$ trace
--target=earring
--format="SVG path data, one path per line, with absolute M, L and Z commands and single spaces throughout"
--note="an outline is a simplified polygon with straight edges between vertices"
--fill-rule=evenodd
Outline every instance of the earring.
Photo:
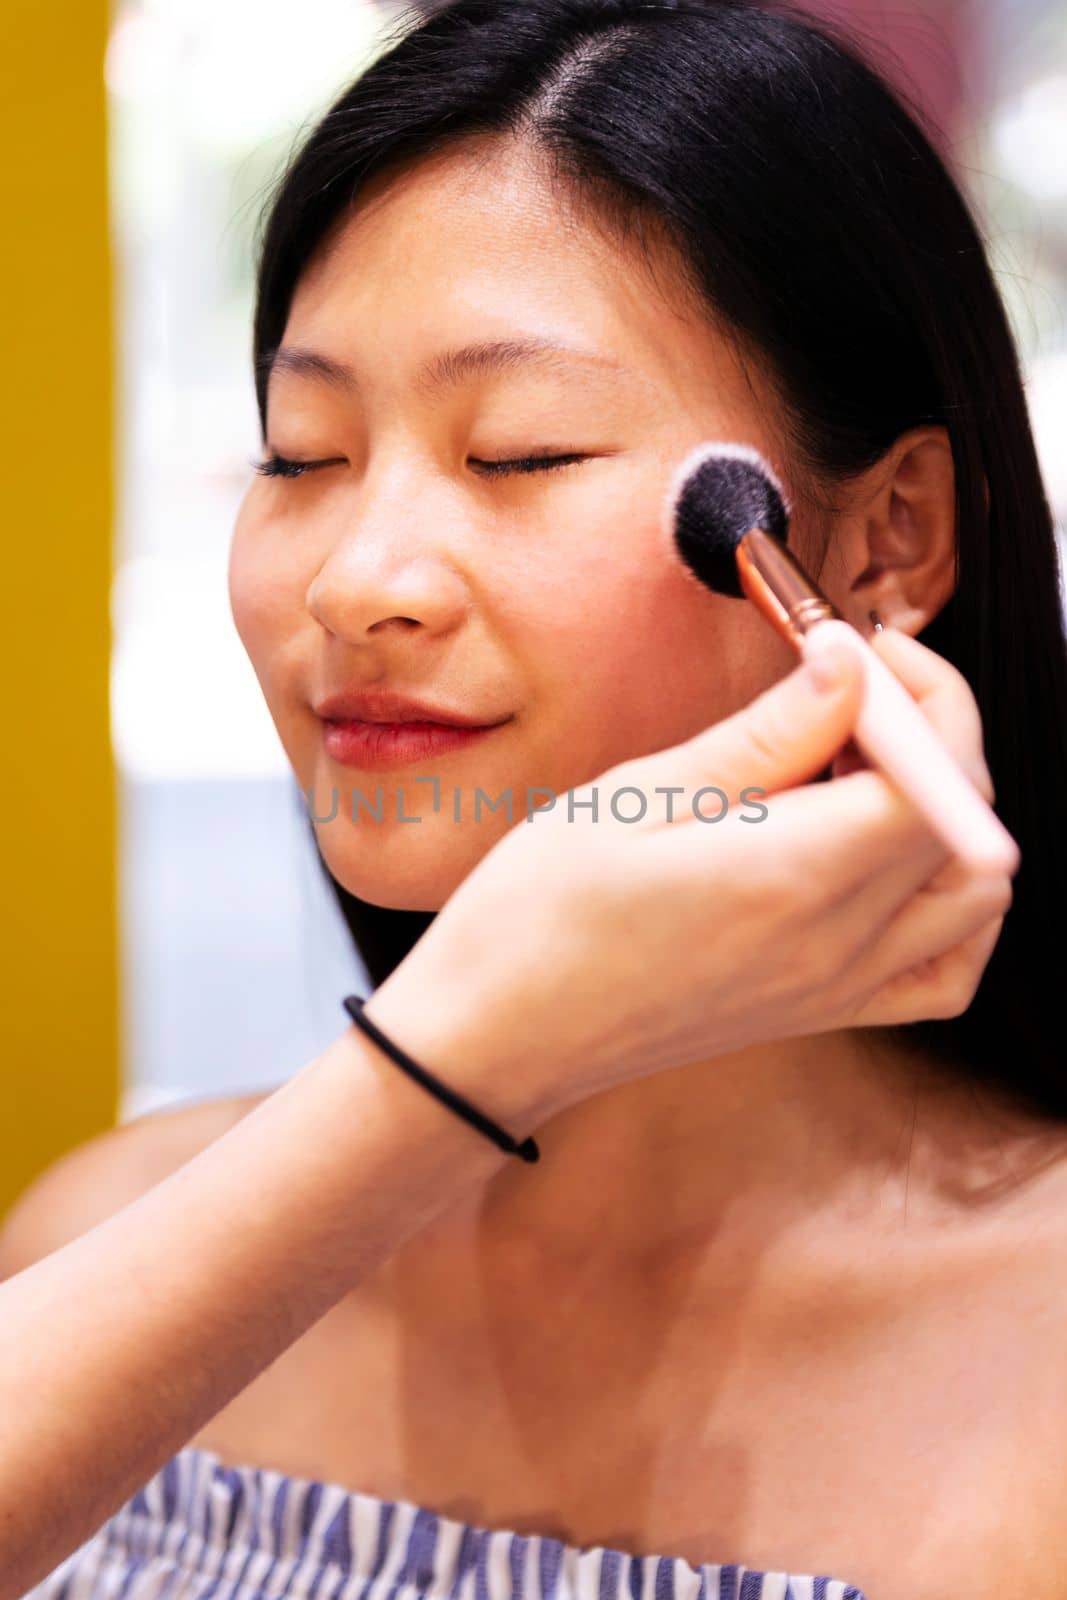
M 878 632 L 884 630 L 884 626 L 876 610 L 869 610 L 869 618 L 873 626 L 873 631 Z

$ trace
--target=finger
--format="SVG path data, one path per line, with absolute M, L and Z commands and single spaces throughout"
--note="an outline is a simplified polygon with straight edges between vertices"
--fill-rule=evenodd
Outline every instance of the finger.
M 823 940 L 825 948 L 843 952 L 842 973 L 864 993 L 883 988 L 890 978 L 944 952 L 993 915 L 1003 916 L 1013 897 L 1010 876 L 981 873 L 950 853 L 919 813 L 876 772 L 864 772 L 823 786 L 811 786 L 767 799 L 768 812 L 787 828 L 790 856 L 798 865 L 791 880 L 784 875 L 788 869 L 767 850 L 769 878 L 761 884 L 757 849 L 750 852 L 756 863 L 745 865 L 749 881 L 763 894 L 789 898 L 797 908 L 799 935 Z M 833 809 L 841 811 L 841 827 L 833 826 Z
M 883 936 L 872 949 L 873 960 L 885 963 L 880 980 L 875 966 L 874 981 L 886 981 L 894 970 L 906 970 L 910 964 L 916 966 L 951 949 L 992 918 L 1004 918 L 1013 901 L 1012 881 L 1007 874 L 966 876 L 957 882 L 957 863 L 941 873 L 892 919 Z
M 903 974 L 872 997 L 848 1022 L 848 1026 L 889 1027 L 927 1020 L 945 1020 L 963 1014 L 972 1002 L 1000 936 L 1004 919 L 996 918 L 950 952 L 938 963 L 930 963 L 923 972 Z
M 982 884 L 990 905 L 996 906 L 1003 897 L 1009 905 L 1011 898 L 1010 877 L 980 872 L 960 857 L 950 855 L 942 842 L 940 861 L 934 860 L 932 870 L 926 869 L 933 856 L 922 847 L 909 859 L 900 858 L 896 867 L 873 876 L 870 883 L 844 902 L 840 909 L 842 938 L 858 954 L 873 947 L 903 910 L 913 902 L 929 900 L 943 903 L 951 897 L 982 895 Z
M 672 748 L 619 764 L 597 782 L 640 788 L 649 806 L 642 819 L 646 825 L 693 819 L 692 797 L 702 789 L 718 788 L 732 805 L 740 804 L 745 791 L 754 790 L 760 796 L 803 782 L 824 768 L 847 740 L 860 709 L 863 687 L 862 661 L 846 650 L 825 653 L 821 667 L 805 662 L 737 712 Z M 717 811 L 714 797 L 702 802 L 698 814 L 712 821 Z M 671 802 L 663 791 L 671 786 L 684 791 Z
M 795 893 L 801 903 L 834 903 L 844 907 L 854 924 L 877 931 L 924 885 L 953 860 L 943 840 L 930 827 L 926 817 L 878 771 L 861 770 L 823 784 L 808 785 L 767 797 L 762 803 L 767 815 L 759 825 L 761 842 L 766 845 L 766 873 L 781 871 L 779 844 L 787 840 L 789 855 L 796 865 Z M 754 871 L 760 872 L 759 851 L 753 849 Z
M 995 798 L 990 774 L 984 755 L 982 722 L 976 701 L 967 681 L 953 665 L 911 636 L 897 629 L 887 628 L 869 637 L 868 642 L 910 692 L 945 744 L 990 805 Z
M 871 995 L 856 1020 L 860 1026 L 878 1017 L 898 1020 L 902 1011 L 923 1004 L 923 1012 L 911 1011 L 911 1018 L 957 1015 L 969 1005 L 997 941 L 1011 902 L 1011 882 L 1006 876 L 998 883 L 985 879 L 973 881 L 961 892 L 922 895 L 896 917 L 883 937 L 875 942 L 850 976 L 859 980 L 860 990 Z
M 946 864 L 946 848 L 878 774 L 866 773 L 840 782 L 862 792 L 875 820 L 865 834 L 856 824 L 856 808 L 849 813 L 844 829 L 829 826 L 819 800 L 839 785 L 813 785 L 768 798 L 769 817 L 758 825 L 728 818 L 714 830 L 727 852 L 726 858 L 710 841 L 695 838 L 690 826 L 656 829 L 640 853 L 660 884 L 685 883 L 688 893 L 704 884 L 708 907 L 723 905 L 723 861 L 729 864 L 725 903 L 761 911 L 782 947 L 796 948 L 820 988 L 848 971 L 857 954 L 879 936 L 923 885 L 935 880 Z M 776 807 L 786 809 L 775 837 L 772 818 Z M 864 997 L 871 991 L 856 987 L 849 992 Z

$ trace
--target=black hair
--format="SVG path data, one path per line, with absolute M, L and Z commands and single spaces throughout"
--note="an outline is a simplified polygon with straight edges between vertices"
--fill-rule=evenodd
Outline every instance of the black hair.
M 876 463 L 907 428 L 940 423 L 949 433 L 956 475 L 957 565 L 955 594 L 919 637 L 962 671 L 978 702 L 999 814 L 1022 848 L 1012 907 L 976 995 L 964 1014 L 892 1029 L 895 1037 L 1049 1117 L 1067 1117 L 1059 1000 L 1065 849 L 1056 809 L 1067 788 L 1067 664 L 1056 540 L 1033 441 L 1013 338 L 975 220 L 905 90 L 892 88 L 855 40 L 789 6 L 713 0 L 456 0 L 409 19 L 314 128 L 281 177 L 262 227 L 254 324 L 256 389 L 264 428 L 267 376 L 301 272 L 373 172 L 437 151 L 461 136 L 493 133 L 521 137 L 549 157 L 561 184 L 628 223 L 645 218 L 678 246 L 705 310 L 764 361 L 783 403 L 788 449 L 807 473 L 831 488 Z M 374 985 L 383 980 L 432 921 L 433 913 L 386 910 L 357 899 L 330 877 L 340 905 Z

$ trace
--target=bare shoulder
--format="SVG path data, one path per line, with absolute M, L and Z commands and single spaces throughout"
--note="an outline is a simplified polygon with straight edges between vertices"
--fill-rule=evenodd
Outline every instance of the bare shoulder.
M 34 1179 L 0 1221 L 0 1280 L 14 1275 L 128 1205 L 221 1136 L 265 1098 L 270 1090 L 198 1101 L 147 1113 L 100 1133 L 62 1155 Z

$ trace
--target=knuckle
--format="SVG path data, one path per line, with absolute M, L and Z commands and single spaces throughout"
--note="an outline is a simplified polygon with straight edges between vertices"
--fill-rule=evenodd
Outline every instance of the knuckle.
M 1005 873 L 992 876 L 978 878 L 965 887 L 961 899 L 961 908 L 972 911 L 982 923 L 996 917 L 1003 919 L 1011 907 L 1014 897 L 1013 884 Z
M 966 754 L 963 764 L 973 783 L 988 805 L 992 806 L 995 801 L 995 792 L 990 772 L 984 758 L 980 741 L 976 748 L 972 747 Z
M 941 715 L 934 720 L 934 727 L 947 747 L 968 772 L 974 782 L 980 786 L 986 782 L 981 725 L 976 707 L 959 702 L 951 706 L 942 706 Z
M 946 692 L 951 698 L 952 706 L 962 715 L 978 716 L 978 704 L 968 680 L 955 664 L 941 656 L 945 678 Z
M 981 740 L 964 748 L 948 746 L 957 761 L 987 804 L 992 807 L 996 798 L 992 777 L 984 757 Z
M 962 759 L 966 759 L 977 769 L 984 767 L 983 730 L 980 709 L 968 682 L 954 665 L 942 660 L 940 664 L 944 678 L 930 704 L 931 720 L 947 744 Z
M 982 970 L 980 965 L 958 963 L 942 984 L 938 1015 L 947 1019 L 959 1018 L 970 1006 L 976 993 Z
M 978 720 L 977 701 L 967 677 L 954 663 L 938 652 L 931 651 L 929 657 L 930 665 L 937 679 L 937 693 L 940 706 L 948 717 L 959 717 L 970 720 Z
M 1014 895 L 1011 879 L 1006 876 L 991 882 L 984 887 L 983 907 L 991 917 L 997 916 L 1003 919 L 1012 906 Z
M 953 992 L 943 985 L 939 985 L 933 996 L 915 1006 L 915 1019 L 951 1020 L 962 1014 L 962 1007 Z

